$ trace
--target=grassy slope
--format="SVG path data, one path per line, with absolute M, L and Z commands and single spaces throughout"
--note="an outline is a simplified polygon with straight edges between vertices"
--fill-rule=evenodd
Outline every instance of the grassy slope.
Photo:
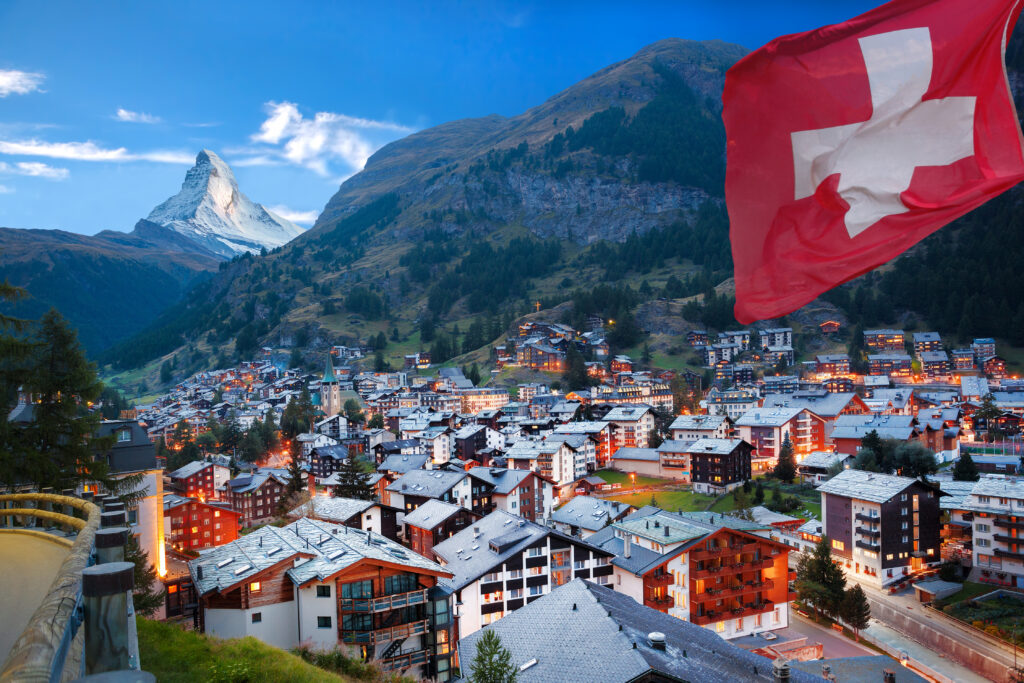
M 651 504 L 651 499 L 653 494 L 657 506 L 668 511 L 703 511 L 714 499 L 713 497 L 686 491 L 656 491 L 614 496 L 612 500 L 623 502 L 638 508 Z
M 141 663 L 144 670 L 154 674 L 160 683 L 189 683 L 212 678 L 213 667 L 220 671 L 233 664 L 244 665 L 248 671 L 248 680 L 264 683 L 335 683 L 353 680 L 317 668 L 292 654 L 265 644 L 253 638 L 222 640 L 187 631 L 170 624 L 138 618 L 137 622 Z

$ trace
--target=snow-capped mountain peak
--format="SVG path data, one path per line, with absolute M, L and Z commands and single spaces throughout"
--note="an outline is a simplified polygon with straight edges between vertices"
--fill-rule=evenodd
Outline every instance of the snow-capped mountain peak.
M 264 247 L 270 249 L 284 244 L 303 232 L 302 228 L 253 202 L 240 191 L 233 173 L 228 165 L 213 152 L 203 149 L 197 156 L 195 165 L 187 173 L 180 192 L 153 209 L 146 220 L 162 225 L 199 243 L 210 251 L 227 258 L 246 252 L 257 252 Z

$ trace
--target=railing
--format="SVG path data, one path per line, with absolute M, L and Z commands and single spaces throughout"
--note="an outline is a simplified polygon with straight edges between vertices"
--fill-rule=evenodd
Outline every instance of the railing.
M 80 651 L 69 660 L 69 650 L 83 620 L 83 572 L 93 561 L 95 538 L 101 519 L 100 508 L 90 502 L 68 496 L 40 493 L 0 495 L 0 517 L 8 530 L 20 518 L 46 522 L 74 529 L 77 533 L 69 552 L 43 600 L 14 644 L 0 674 L 0 681 L 58 681 L 69 671 L 75 679 L 85 673 L 85 658 Z
M 421 604 L 426 601 L 427 589 L 387 596 L 372 598 L 341 598 L 340 605 L 342 610 L 374 613 L 386 611 L 417 604 Z
M 872 516 L 861 513 L 856 513 L 854 518 L 858 521 L 861 521 L 869 523 L 874 523 L 876 524 L 881 522 L 881 518 L 878 516 Z
M 875 552 L 880 552 L 880 545 L 859 540 L 857 540 L 854 545 L 859 548 L 860 548 Z
M 993 534 L 993 539 L 999 542 L 1008 544 L 1017 545 L 1024 545 L 1024 537 L 1016 537 L 1003 534 Z
M 855 527 L 855 533 L 865 536 L 876 538 L 880 538 L 880 531 L 875 531 L 867 529 L 860 527 Z
M 995 555 L 1001 557 L 1006 557 L 1015 559 L 1024 560 L 1024 552 L 1013 552 L 1005 550 L 999 548 L 995 548 L 994 551 Z
M 392 658 L 378 660 L 379 665 L 383 671 L 388 672 L 407 668 L 417 665 L 426 663 L 427 659 L 427 649 L 423 649 L 415 651 L 401 654 Z
M 737 584 L 719 589 L 715 588 L 707 589 L 702 593 L 698 593 L 693 596 L 693 601 L 701 603 L 710 601 L 768 590 L 774 588 L 774 582 L 770 579 L 766 579 L 760 582 Z
M 348 643 L 381 644 L 426 633 L 428 623 L 427 619 L 406 624 L 369 631 L 362 631 L 350 630 L 342 631 L 342 641 Z
M 673 584 L 674 580 L 673 575 L 667 572 L 659 575 L 654 575 L 649 579 L 648 584 L 655 586 L 668 586 Z
M 1024 521 L 1014 522 L 1007 521 L 1002 519 L 997 518 L 993 520 L 994 526 L 1010 529 L 1024 529 Z M 966 515 L 964 515 L 964 521 L 970 521 L 966 519 Z
M 719 566 L 692 571 L 692 578 L 697 579 L 704 579 L 718 576 L 723 571 L 723 567 Z
M 665 596 L 667 597 L 662 597 L 648 598 L 645 602 L 653 606 L 658 607 L 668 607 L 674 605 L 674 598 Z

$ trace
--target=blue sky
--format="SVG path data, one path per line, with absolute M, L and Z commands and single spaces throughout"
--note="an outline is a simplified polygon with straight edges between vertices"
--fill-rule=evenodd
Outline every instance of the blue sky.
M 104 229 L 129 230 L 157 204 L 176 192 L 196 153 L 205 146 L 219 153 L 234 169 L 245 194 L 308 226 L 344 178 L 358 171 L 371 151 L 410 132 L 454 119 L 492 114 L 514 115 L 650 43 L 664 38 L 721 39 L 754 49 L 774 37 L 840 21 L 868 10 L 878 2 L 706 1 L 681 0 L 653 3 L 551 2 L 270 2 L 30 2 L 7 0 L 0 5 L 0 227 L 57 228 L 88 234 Z

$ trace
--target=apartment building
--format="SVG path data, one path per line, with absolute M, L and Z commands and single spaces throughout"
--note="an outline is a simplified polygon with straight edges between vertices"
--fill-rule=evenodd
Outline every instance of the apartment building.
M 863 335 L 864 345 L 869 349 L 882 352 L 894 352 L 903 351 L 905 347 L 904 331 L 891 329 L 877 329 L 875 330 L 864 330 Z
M 763 525 L 723 515 L 675 514 L 652 507 L 646 507 L 590 537 L 591 543 L 613 554 L 614 589 L 645 606 L 707 628 L 727 639 L 787 627 L 789 622 L 789 603 L 794 597 L 789 591 L 788 545 L 751 533 Z
M 224 503 L 212 503 L 196 498 L 184 497 L 172 494 L 165 494 L 163 502 L 164 506 L 164 537 L 176 551 L 195 551 L 229 543 L 237 539 L 240 526 L 240 513 L 231 509 Z
M 730 438 L 733 422 L 727 415 L 702 414 L 694 415 L 678 415 L 669 426 L 672 440 L 696 440 L 702 438 Z
M 251 473 L 242 474 L 226 483 L 225 487 L 224 498 L 233 509 L 241 513 L 241 523 L 244 528 L 269 521 L 275 516 L 276 508 L 284 492 L 287 482 L 286 476 L 277 471 L 255 470 Z
M 685 453 L 689 458 L 691 483 L 695 492 L 715 494 L 721 494 L 739 486 L 745 481 L 751 478 L 751 456 L 754 448 L 747 442 L 741 439 L 713 439 L 703 438 L 692 443 Z
M 973 566 L 971 580 L 1024 589 L 1024 481 L 996 475 L 982 477 L 973 487 L 963 503 L 963 510 L 973 514 Z
M 613 428 L 613 451 L 623 447 L 648 448 L 649 434 L 655 427 L 654 413 L 651 407 L 643 404 L 632 406 L 618 406 L 613 408 L 604 416 L 603 420 L 612 424 Z
M 920 571 L 941 563 L 940 543 L 940 497 L 946 495 L 936 486 L 916 479 L 850 469 L 845 470 L 817 488 L 821 496 L 824 535 L 830 539 L 833 557 L 860 579 L 880 587 L 886 587 Z
M 571 537 L 504 511 L 497 510 L 445 541 L 433 547 L 433 551 L 440 563 L 453 577 L 441 579 L 441 585 L 454 595 L 455 603 L 462 603 L 457 633 L 463 638 L 577 577 L 603 584 L 610 583 L 613 571 L 610 554 L 579 539 Z
M 189 463 L 167 475 L 170 481 L 169 488 L 180 496 L 199 498 L 209 501 L 219 499 L 224 486 L 230 478 L 230 468 L 210 462 L 200 460 Z
M 751 467 L 754 474 L 762 473 L 774 468 L 778 461 L 778 457 L 784 442 L 788 438 L 793 448 L 797 462 L 813 451 L 824 450 L 826 420 L 810 410 L 803 408 L 802 404 L 794 406 L 782 405 L 751 410 L 736 419 L 736 432 L 739 437 L 754 447 Z

